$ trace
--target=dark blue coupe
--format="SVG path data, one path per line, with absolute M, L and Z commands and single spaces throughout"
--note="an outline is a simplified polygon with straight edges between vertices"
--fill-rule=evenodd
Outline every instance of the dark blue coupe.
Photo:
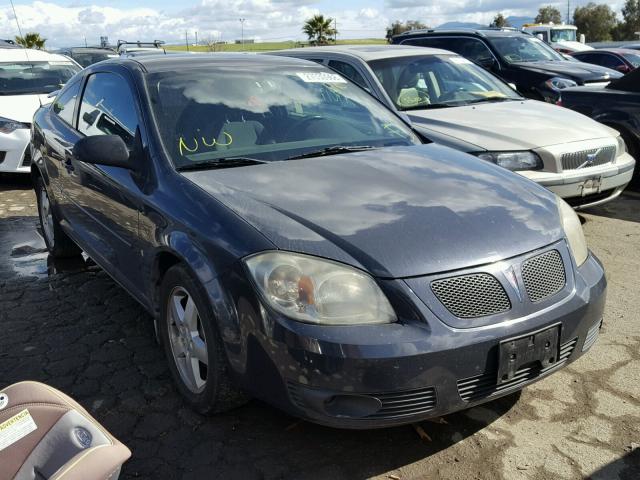
M 111 60 L 90 66 L 71 79 L 52 104 L 38 110 L 32 126 L 33 175 L 44 238 L 52 256 L 89 255 L 151 313 L 179 390 L 198 411 L 206 413 L 230 408 L 249 396 L 259 397 L 293 414 L 323 424 L 351 428 L 367 428 L 402 424 L 463 409 L 518 390 L 581 356 L 595 341 L 602 323 L 606 284 L 603 267 L 587 249 L 580 222 L 574 211 L 550 192 L 502 168 L 436 144 L 425 144 L 406 124 L 360 88 L 318 64 L 284 57 L 215 54 L 158 56 Z

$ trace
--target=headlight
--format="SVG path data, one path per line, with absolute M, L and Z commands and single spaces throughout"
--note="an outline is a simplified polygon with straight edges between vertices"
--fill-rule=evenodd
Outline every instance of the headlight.
M 271 307 L 289 317 L 299 321 L 316 324 L 329 325 L 382 324 L 396 321 L 396 316 L 389 302 L 376 283 L 370 276 L 354 268 L 331 261 L 294 253 L 277 251 L 257 254 L 244 260 L 262 296 Z
M 545 85 L 552 90 L 556 91 L 571 87 L 574 87 L 578 85 L 575 81 L 566 78 L 560 77 L 556 77 L 546 80 Z
M 617 150 L 617 156 L 623 155 L 623 154 L 627 152 L 627 147 L 625 142 L 622 136 L 620 134 L 617 138 L 618 147 Z
M 588 250 L 581 223 L 579 218 L 575 211 L 563 200 L 557 196 L 557 202 L 559 214 L 569 247 L 577 266 L 582 265 L 586 260 L 588 256 Z
M 0 117 L 0 133 L 9 134 L 18 129 L 24 128 L 29 129 L 30 125 L 26 123 L 20 122 L 2 117 Z
M 500 166 L 513 171 L 524 170 L 532 170 L 541 169 L 543 165 L 539 156 L 533 152 L 527 151 L 521 151 L 517 152 L 483 152 L 477 154 L 478 158 L 494 163 Z

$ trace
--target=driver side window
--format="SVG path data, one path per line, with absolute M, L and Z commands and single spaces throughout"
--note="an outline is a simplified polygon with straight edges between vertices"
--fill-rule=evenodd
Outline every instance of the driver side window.
M 87 136 L 98 135 L 117 135 L 121 137 L 129 148 L 133 148 L 134 137 L 138 126 L 138 121 L 134 98 L 127 82 L 117 74 L 109 73 L 96 73 L 89 77 L 82 97 L 78 121 L 78 130 Z

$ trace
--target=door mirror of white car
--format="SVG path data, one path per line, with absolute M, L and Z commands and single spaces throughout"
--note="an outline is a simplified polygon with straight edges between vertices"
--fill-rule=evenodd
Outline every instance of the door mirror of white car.
M 73 149 L 73 154 L 75 158 L 84 163 L 95 164 L 118 167 L 134 170 L 136 166 L 130 160 L 130 153 L 125 143 L 121 137 L 116 135 L 96 135 L 84 137 L 76 143 Z

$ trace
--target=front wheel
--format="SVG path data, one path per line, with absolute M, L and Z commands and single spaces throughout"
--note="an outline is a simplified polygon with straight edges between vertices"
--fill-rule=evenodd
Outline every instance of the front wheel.
M 159 332 L 172 375 L 180 392 L 197 411 L 204 414 L 226 411 L 246 403 L 247 399 L 230 378 L 228 363 L 210 305 L 198 282 L 183 265 L 176 265 L 166 273 L 161 284 L 159 297 L 161 302 Z
M 55 258 L 66 258 L 80 255 L 81 251 L 79 247 L 74 243 L 62 229 L 53 211 L 47 190 L 41 177 L 38 177 L 35 182 L 35 189 L 40 223 L 44 240 L 47 248 L 51 256 Z

